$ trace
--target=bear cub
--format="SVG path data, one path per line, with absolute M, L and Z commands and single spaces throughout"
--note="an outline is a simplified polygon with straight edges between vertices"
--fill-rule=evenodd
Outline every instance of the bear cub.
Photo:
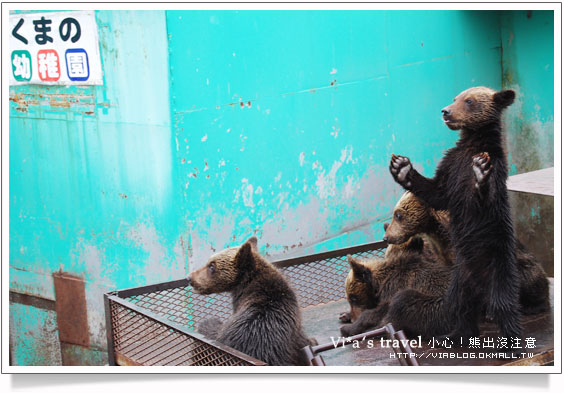
M 439 263 L 425 249 L 428 245 L 419 237 L 414 237 L 403 245 L 389 245 L 385 259 L 370 259 L 362 261 L 349 256 L 349 261 L 351 268 L 345 283 L 346 296 L 350 306 L 350 312 L 342 314 L 339 318 L 342 322 L 352 322 L 341 327 L 341 332 L 344 337 L 358 334 L 386 323 L 389 310 L 390 303 L 397 293 L 406 289 L 412 289 L 421 293 L 436 297 L 444 294 L 448 286 L 450 274 L 450 268 Z
M 406 191 L 397 202 L 394 208 L 391 223 L 384 223 L 384 229 L 385 231 L 383 239 L 390 245 L 399 245 L 404 243 L 414 236 L 421 236 L 425 241 L 427 249 L 434 254 L 439 262 L 447 266 L 451 266 L 454 258 L 450 244 L 448 232 L 450 216 L 447 211 L 437 211 L 427 206 L 411 193 Z
M 521 337 L 522 331 L 519 302 L 519 282 L 515 253 L 516 245 L 507 192 L 508 165 L 502 135 L 501 118 L 503 110 L 513 103 L 516 93 L 512 90 L 495 91 L 485 87 L 474 87 L 460 93 L 452 104 L 442 109 L 444 123 L 452 130 L 460 130 L 460 136 L 455 147 L 448 150 L 438 165 L 434 178 L 426 178 L 414 169 L 407 157 L 392 155 L 390 171 L 396 182 L 436 210 L 448 210 L 450 214 L 450 237 L 455 257 L 449 288 L 445 297 L 446 312 L 453 318 L 453 329 L 446 337 L 468 344 L 469 338 L 479 336 L 479 323 L 481 311 L 487 309 L 495 319 L 502 336 L 508 340 Z
M 391 223 L 384 223 L 385 232 L 384 240 L 391 244 L 402 244 L 413 236 L 420 236 L 429 241 L 435 253 L 441 257 L 441 262 L 451 267 L 454 258 L 448 233 L 450 217 L 448 211 L 436 211 L 425 205 L 414 195 L 407 190 L 395 206 Z M 549 311 L 550 306 L 549 295 L 549 283 L 545 271 L 535 258 L 520 241 L 516 239 L 516 258 L 520 288 L 519 297 L 522 313 L 528 315 Z
M 263 361 L 269 365 L 307 365 L 300 349 L 313 343 L 304 334 L 301 321 L 301 314 L 295 293 L 281 273 L 258 253 L 256 237 L 251 237 L 241 246 L 226 249 L 212 256 L 206 265 L 190 274 L 188 280 L 195 292 L 201 294 L 228 292 L 232 295 L 233 313 L 224 323 L 213 317 L 200 323 L 199 332 L 207 336 L 255 358 Z

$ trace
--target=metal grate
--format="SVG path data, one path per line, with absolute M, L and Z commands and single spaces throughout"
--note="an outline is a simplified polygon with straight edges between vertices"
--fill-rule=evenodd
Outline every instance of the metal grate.
M 160 315 L 171 321 L 192 329 L 196 328 L 197 322 L 213 316 L 223 320 L 227 319 L 231 315 L 232 311 L 230 295 L 224 294 L 200 295 L 193 292 L 191 287 L 187 286 L 133 296 L 127 298 L 131 303 Z
M 199 322 L 211 317 L 215 317 L 225 321 L 231 314 L 232 310 L 230 295 L 224 294 L 200 295 L 192 292 L 185 279 L 176 281 L 120 291 L 107 295 L 107 313 L 111 314 L 111 321 L 107 320 L 111 330 L 108 335 L 109 345 L 122 362 L 146 365 L 216 365 L 261 364 L 261 362 L 235 351 L 235 355 L 229 353 L 232 349 L 210 341 L 194 332 Z M 287 260 L 273 262 L 286 277 L 296 292 L 301 307 L 313 306 L 343 299 L 345 295 L 344 282 L 350 268 L 346 256 L 352 255 L 358 258 L 376 258 L 384 256 L 385 243 L 380 242 Z
M 131 365 L 162 366 L 237 366 L 252 365 L 256 363 L 244 359 L 245 355 L 238 353 L 229 353 L 237 351 L 232 350 L 228 352 L 201 339 L 149 317 L 114 301 L 111 305 L 111 318 L 113 329 L 114 351 L 118 356 L 121 363 Z
M 313 306 L 339 300 L 345 298 L 345 290 L 344 283 L 350 268 L 346 255 L 337 256 L 289 266 L 280 268 L 298 295 L 298 299 L 301 307 Z M 385 249 L 377 249 L 351 254 L 360 259 L 384 257 Z

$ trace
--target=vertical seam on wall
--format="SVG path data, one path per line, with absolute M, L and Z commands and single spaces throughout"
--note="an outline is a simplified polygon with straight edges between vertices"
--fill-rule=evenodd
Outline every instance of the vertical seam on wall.
M 498 16 L 499 37 L 500 45 L 500 85 L 502 89 L 505 88 L 504 83 L 504 73 L 503 52 L 503 32 L 502 19 L 502 15 L 503 11 L 499 11 Z
M 173 161 L 172 170 L 172 179 L 173 183 L 172 188 L 172 198 L 178 205 L 179 210 L 182 211 L 181 203 L 183 202 L 179 188 L 180 182 L 180 174 L 176 166 L 177 162 L 178 154 L 175 141 L 177 137 L 177 126 L 178 116 L 175 110 L 176 104 L 174 94 L 174 72 L 172 64 L 172 54 L 171 47 L 172 33 L 169 27 L 169 19 L 168 12 L 166 9 L 163 13 L 164 17 L 167 49 L 168 86 L 169 106 L 171 159 Z M 180 241 L 181 252 L 183 259 L 185 274 L 189 274 L 190 250 L 190 231 L 186 232 L 186 228 L 177 223 L 177 227 Z M 177 216 L 182 218 L 182 213 Z

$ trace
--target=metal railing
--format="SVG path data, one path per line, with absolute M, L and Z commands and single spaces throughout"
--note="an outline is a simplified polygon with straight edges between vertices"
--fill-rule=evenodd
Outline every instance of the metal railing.
M 214 317 L 224 320 L 230 316 L 232 307 L 229 294 L 200 295 L 193 292 L 186 279 L 173 281 L 116 291 L 105 294 L 107 336 L 109 361 L 111 365 L 265 365 L 265 363 L 196 333 L 197 325 L 206 318 Z M 345 298 L 344 282 L 349 270 L 347 255 L 352 255 L 359 258 L 375 258 L 384 256 L 386 242 L 373 243 L 274 262 L 273 265 L 280 269 L 296 292 L 300 307 L 305 307 L 334 302 Z

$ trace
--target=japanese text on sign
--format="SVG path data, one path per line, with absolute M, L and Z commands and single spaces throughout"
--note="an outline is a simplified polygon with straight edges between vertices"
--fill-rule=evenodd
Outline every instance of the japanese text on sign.
M 75 11 L 73 12 L 48 12 L 10 15 L 10 46 L 12 70 L 10 80 L 10 85 L 25 84 L 102 84 L 102 75 L 98 41 L 97 25 L 93 11 Z

